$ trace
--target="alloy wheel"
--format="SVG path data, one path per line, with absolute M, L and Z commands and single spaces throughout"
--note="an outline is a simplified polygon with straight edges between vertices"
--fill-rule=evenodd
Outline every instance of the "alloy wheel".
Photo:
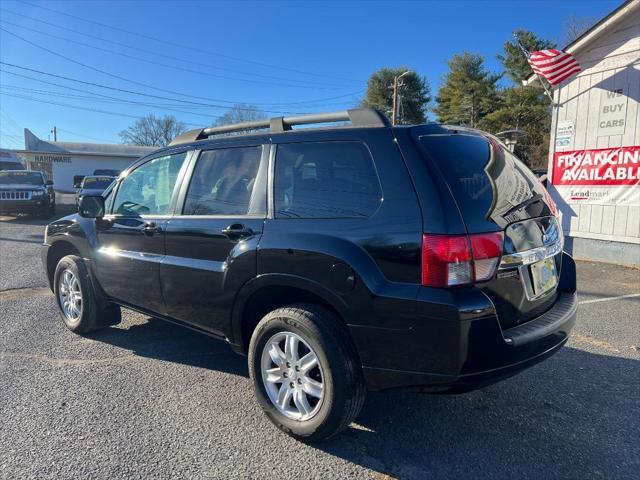
M 325 389 L 323 369 L 318 356 L 300 336 L 291 332 L 279 332 L 268 340 L 263 348 L 261 359 L 261 368 L 262 380 L 270 400 L 280 413 L 289 418 L 300 421 L 308 420 L 318 413 L 323 400 Z
M 66 318 L 71 321 L 75 322 L 81 317 L 83 304 L 82 295 L 79 282 L 75 274 L 71 270 L 67 269 L 62 272 L 59 278 L 58 289 L 59 290 L 58 297 L 60 305 Z

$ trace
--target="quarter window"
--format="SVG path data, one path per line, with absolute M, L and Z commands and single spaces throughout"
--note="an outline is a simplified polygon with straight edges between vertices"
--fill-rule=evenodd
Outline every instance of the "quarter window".
M 369 150 L 360 142 L 317 142 L 313 143 L 280 144 L 277 148 L 274 189 L 275 217 L 280 218 L 354 218 L 371 216 L 376 211 L 382 200 L 382 196 L 379 180 Z
M 253 215 L 264 214 L 266 210 L 266 162 L 261 162 L 262 147 L 241 147 L 203 151 L 197 161 L 187 193 L 183 211 L 183 215 Z
M 145 163 L 131 172 L 122 181 L 116 193 L 113 213 L 121 215 L 133 216 L 142 215 L 163 215 L 168 213 L 172 195 L 179 172 L 187 154 L 184 153 L 160 157 Z

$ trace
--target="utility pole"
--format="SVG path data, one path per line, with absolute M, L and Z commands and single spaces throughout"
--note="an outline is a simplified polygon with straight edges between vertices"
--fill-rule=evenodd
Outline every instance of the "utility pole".
M 57 128 L 55 125 L 51 131 L 51 132 L 53 135 L 53 141 L 56 142 L 57 142 Z
M 398 100 L 399 90 L 405 84 L 398 81 L 406 75 L 413 72 L 408 70 L 400 75 L 394 77 L 393 85 L 392 87 L 393 91 L 392 102 L 392 125 L 397 125 L 398 119 L 398 108 L 399 104 Z
M 397 122 L 397 104 L 398 82 L 398 76 L 395 76 L 394 79 L 392 89 L 393 87 L 392 102 L 392 125 L 396 126 Z

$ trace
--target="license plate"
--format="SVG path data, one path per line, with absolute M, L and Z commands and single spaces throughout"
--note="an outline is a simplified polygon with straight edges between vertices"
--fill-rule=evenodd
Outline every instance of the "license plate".
M 550 257 L 546 259 L 532 264 L 530 268 L 531 270 L 532 284 L 535 296 L 543 294 L 554 288 L 557 284 L 557 275 L 554 258 Z

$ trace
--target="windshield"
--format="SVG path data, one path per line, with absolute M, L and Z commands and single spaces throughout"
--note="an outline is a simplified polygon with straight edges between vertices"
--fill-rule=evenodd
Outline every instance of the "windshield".
M 33 185 L 38 186 L 42 186 L 44 183 L 43 178 L 41 173 L 37 172 L 16 172 L 4 171 L 0 173 L 0 185 L 23 184 Z
M 105 189 L 113 182 L 114 178 L 112 177 L 85 177 L 82 188 L 87 189 Z

